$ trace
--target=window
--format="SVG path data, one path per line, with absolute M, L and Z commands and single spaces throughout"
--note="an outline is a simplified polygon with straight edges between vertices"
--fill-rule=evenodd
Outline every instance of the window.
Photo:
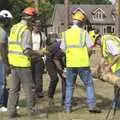
M 103 13 L 100 11 L 98 11 L 95 15 L 95 19 L 103 19 Z
M 103 20 L 103 19 L 105 16 L 104 11 L 102 9 L 98 8 L 95 12 L 92 13 L 94 13 L 93 18 L 95 20 Z
M 106 28 L 104 26 L 103 30 L 104 28 L 103 32 L 106 33 Z
M 111 33 L 112 31 L 111 26 L 107 26 L 107 33 Z
M 104 26 L 103 29 L 103 33 L 114 33 L 114 26 L 112 26 L 108 25 L 110 26 Z
M 114 34 L 115 31 L 114 26 L 112 26 L 112 31 Z
M 106 33 L 107 33 L 107 28 L 106 30 L 107 26 L 103 26 L 103 31 L 102 29 L 103 34 Z

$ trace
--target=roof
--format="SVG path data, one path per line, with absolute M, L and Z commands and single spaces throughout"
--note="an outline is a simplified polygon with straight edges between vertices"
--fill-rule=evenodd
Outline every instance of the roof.
M 74 5 L 70 5 L 69 8 L 70 9 L 69 12 L 70 15 L 70 12 L 73 8 L 77 8 L 80 7 L 86 14 L 91 23 L 96 24 L 100 23 L 103 24 L 107 24 L 105 23 L 109 24 L 113 24 L 115 23 L 113 15 L 113 12 L 112 12 L 114 8 L 112 4 L 104 4 L 106 5 L 100 4 L 79 4 L 81 5 L 77 4 L 72 4 Z M 64 4 L 57 4 L 54 9 L 54 13 L 52 19 L 52 23 L 54 24 L 58 24 L 58 21 L 64 21 L 65 17 L 64 10 Z M 92 15 L 98 10 L 100 10 L 104 13 L 105 17 L 103 21 L 95 21 L 92 19 Z

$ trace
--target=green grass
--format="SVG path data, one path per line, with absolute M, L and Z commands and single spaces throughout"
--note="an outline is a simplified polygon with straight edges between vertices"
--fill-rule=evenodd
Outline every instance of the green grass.
M 106 83 L 102 82 L 98 80 L 94 80 L 95 86 L 96 95 L 97 101 L 98 106 L 102 109 L 102 113 L 98 114 L 90 114 L 88 111 L 86 103 L 86 96 L 84 87 L 80 81 L 79 83 L 79 78 L 77 78 L 77 85 L 74 91 L 74 96 L 73 101 L 78 105 L 74 105 L 73 108 L 73 112 L 70 114 L 68 114 L 64 112 L 64 108 L 60 106 L 61 99 L 61 95 L 60 90 L 61 92 L 61 86 L 60 81 L 57 87 L 57 89 L 55 93 L 54 101 L 55 103 L 54 107 L 51 107 L 51 109 L 48 105 L 47 93 L 47 89 L 49 84 L 49 79 L 48 75 L 45 74 L 44 77 L 44 90 L 46 94 L 46 96 L 42 99 L 38 100 L 36 107 L 38 108 L 42 108 L 46 111 L 48 112 L 48 118 L 40 118 L 34 117 L 36 118 L 30 118 L 27 116 L 27 112 L 25 96 L 23 90 L 21 91 L 21 95 L 19 103 L 20 108 L 18 112 L 20 115 L 20 117 L 15 119 L 18 120 L 34 120 L 32 119 L 39 120 L 39 119 L 46 120 L 89 120 L 105 120 L 105 116 L 106 116 L 109 110 L 111 103 L 111 101 L 113 97 L 113 86 L 110 85 Z M 7 113 L 0 113 L 0 120 L 9 120 Z M 10 83 L 11 80 L 10 79 L 8 83 Z M 119 120 L 120 120 L 120 118 L 118 119 Z

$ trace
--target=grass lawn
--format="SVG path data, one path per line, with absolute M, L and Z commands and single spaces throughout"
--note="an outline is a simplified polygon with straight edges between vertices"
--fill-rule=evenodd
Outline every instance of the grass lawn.
M 29 118 L 27 115 L 27 110 L 25 106 L 25 96 L 23 90 L 21 91 L 21 95 L 19 104 L 20 108 L 18 111 L 18 112 L 20 115 L 20 117 L 18 118 L 14 118 L 17 120 L 35 120 L 33 119 L 40 120 L 38 119 L 47 120 L 105 120 L 105 116 L 106 116 L 109 110 L 113 96 L 113 86 L 109 85 L 108 83 L 104 83 L 104 82 L 98 80 L 94 80 L 96 94 L 97 102 L 98 106 L 102 109 L 102 113 L 98 114 L 90 114 L 88 111 L 86 103 L 85 95 L 85 90 L 83 85 L 79 80 L 79 76 L 77 79 L 77 84 L 74 92 L 74 96 L 73 101 L 77 104 L 73 105 L 73 112 L 69 114 L 65 113 L 63 108 L 60 103 L 61 101 L 61 95 L 60 91 L 61 89 L 61 85 L 59 81 L 59 85 L 58 83 L 57 88 L 54 99 L 55 101 L 55 105 L 52 107 L 51 108 L 48 106 L 47 91 L 48 86 L 49 82 L 49 78 L 47 74 L 45 74 L 44 77 L 44 89 L 46 96 L 43 98 L 39 100 L 38 99 L 38 104 L 35 106 L 38 108 L 42 108 L 48 112 L 48 118 L 41 118 L 37 117 L 37 116 L 33 118 Z M 0 120 L 9 120 L 7 113 L 0 113 Z M 117 118 L 114 120 L 120 120 L 120 114 L 118 110 L 117 114 L 119 114 L 119 115 L 116 115 Z M 10 79 L 9 82 L 7 83 L 10 83 Z

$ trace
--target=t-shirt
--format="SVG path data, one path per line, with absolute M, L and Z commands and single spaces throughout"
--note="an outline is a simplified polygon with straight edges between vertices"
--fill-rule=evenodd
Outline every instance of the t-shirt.
M 45 34 L 42 31 L 40 36 L 40 33 L 35 33 L 35 32 L 32 32 L 32 46 L 33 46 L 33 50 L 40 50 L 40 48 L 43 48 L 44 46 L 43 46 L 43 42 L 45 42 L 47 38 L 46 37 Z M 42 41 L 41 41 L 41 38 L 42 38 Z M 42 43 L 42 44 L 41 43 Z M 41 46 L 40 46 L 41 45 Z

